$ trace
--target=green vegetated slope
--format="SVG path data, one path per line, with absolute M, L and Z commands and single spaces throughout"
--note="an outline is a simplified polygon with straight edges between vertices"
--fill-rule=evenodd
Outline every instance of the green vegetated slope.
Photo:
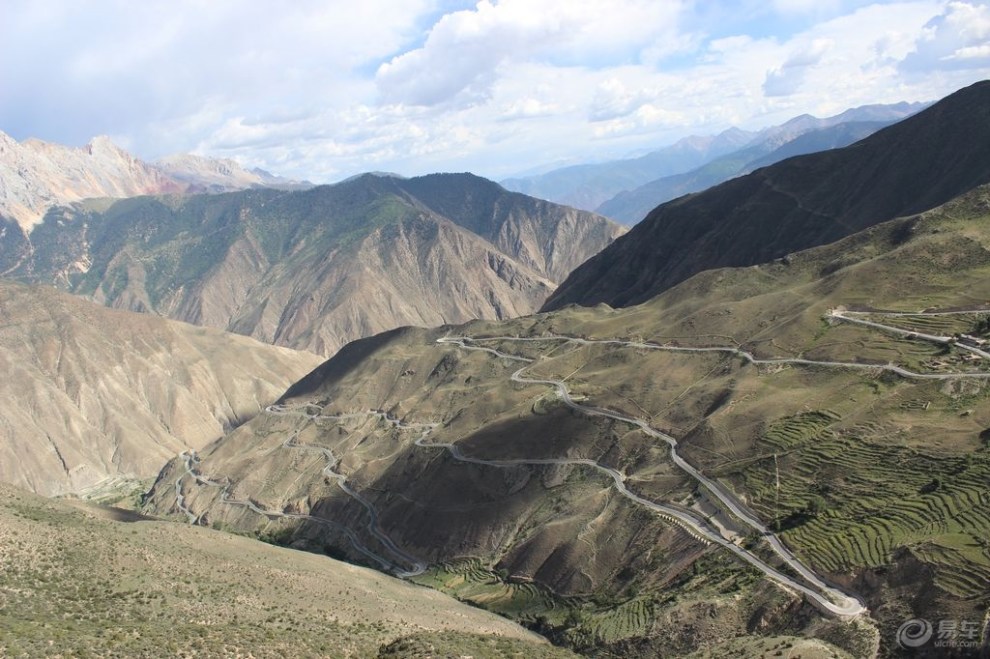
M 410 556 L 433 567 L 416 579 L 517 618 L 578 649 L 621 656 L 650 656 L 662 647 L 678 654 L 720 645 L 740 635 L 817 637 L 858 657 L 876 648 L 889 654 L 897 626 L 910 617 L 981 619 L 989 603 L 990 476 L 988 383 L 984 378 L 912 379 L 878 367 L 892 363 L 920 373 L 947 374 L 990 370 L 962 349 L 893 335 L 830 317 L 830 308 L 873 309 L 869 319 L 898 326 L 939 323 L 955 332 L 984 333 L 990 312 L 948 317 L 897 317 L 892 312 L 990 308 L 990 191 L 983 186 L 931 212 L 886 222 L 839 241 L 758 266 L 702 272 L 643 305 L 622 309 L 576 307 L 501 323 L 479 322 L 433 330 L 403 329 L 353 343 L 286 392 L 283 411 L 263 414 L 202 452 L 195 469 L 227 489 L 195 482 L 178 459 L 166 468 L 151 494 L 150 506 L 159 513 L 177 513 L 175 479 L 199 521 L 277 537 L 285 542 L 373 563 L 352 540 L 401 569 L 411 569 Z M 619 470 L 637 495 L 713 515 L 763 559 L 777 565 L 767 546 L 671 463 L 668 446 L 625 422 L 588 416 L 566 407 L 549 386 L 510 381 L 522 363 L 435 342 L 445 335 L 475 337 L 479 345 L 533 360 L 525 377 L 565 380 L 575 399 L 640 418 L 678 438 L 683 456 L 736 493 L 813 569 L 867 603 L 870 616 L 851 623 L 831 620 L 716 546 L 702 544 L 676 524 L 618 495 L 610 479 L 584 465 L 471 464 L 456 460 L 445 448 L 415 445 L 425 427 L 403 427 L 368 412 L 381 411 L 411 424 L 439 423 L 422 443 L 455 443 L 464 456 L 485 460 L 588 459 Z M 869 369 L 791 364 L 755 365 L 730 352 L 695 353 L 561 340 L 558 336 L 644 341 L 667 347 L 740 347 L 758 357 L 875 364 Z M 305 513 L 346 527 L 258 514 L 225 498 L 278 512 Z M 376 515 L 339 487 L 328 467 L 365 499 Z M 339 463 L 332 464 L 316 447 L 329 448 Z
M 571 270 L 620 235 L 623 229 L 602 217 L 509 192 L 487 180 L 462 173 L 409 179 L 366 175 L 339 184 L 300 191 L 252 190 L 228 194 L 93 201 L 52 210 L 30 236 L 30 252 L 12 238 L 6 242 L 21 256 L 6 266 L 9 275 L 26 281 L 50 283 L 114 307 L 155 313 L 197 324 L 222 328 L 273 343 L 328 355 L 350 340 L 405 325 L 434 325 L 476 318 L 506 318 L 533 312 Z
M 145 518 L 134 513 L 63 500 L 48 500 L 0 483 L 0 655 L 13 657 L 74 656 L 136 656 L 371 657 L 411 657 L 424 648 L 441 649 L 445 656 L 512 657 L 572 657 L 505 619 L 456 602 L 434 591 L 401 582 L 371 570 L 229 534 Z
M 544 306 L 544 310 L 559 309 L 569 303 L 591 305 L 603 302 L 615 307 L 641 303 L 700 272 L 714 268 L 748 266 L 783 257 L 792 252 L 835 241 L 880 222 L 929 209 L 990 180 L 990 81 L 983 81 L 958 91 L 927 109 L 848 147 L 789 159 L 693 195 L 678 198 L 654 209 L 642 223 L 572 273 Z

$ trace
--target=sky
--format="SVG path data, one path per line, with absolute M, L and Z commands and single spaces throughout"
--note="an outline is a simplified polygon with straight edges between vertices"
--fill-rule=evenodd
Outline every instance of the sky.
M 438 171 L 469 171 L 496 179 L 555 165 L 615 159 L 656 149 L 689 135 L 711 135 L 728 128 L 759 129 L 804 113 L 825 117 L 862 104 L 936 100 L 975 81 L 990 78 L 990 2 L 980 0 L 869 2 L 854 0 L 376 0 L 208 0 L 3 0 L 0 4 L 0 130 L 19 140 L 31 137 L 78 147 L 101 134 L 146 160 L 183 152 L 234 159 L 245 165 L 323 184 L 365 171 L 387 171 L 409 176 Z

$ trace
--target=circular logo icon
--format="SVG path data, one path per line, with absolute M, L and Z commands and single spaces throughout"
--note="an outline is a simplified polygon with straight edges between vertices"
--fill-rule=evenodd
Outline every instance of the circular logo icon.
M 912 619 L 903 623 L 899 628 L 896 635 L 898 645 L 903 648 L 917 648 L 923 645 L 929 641 L 933 634 L 933 626 L 928 620 L 922 619 Z

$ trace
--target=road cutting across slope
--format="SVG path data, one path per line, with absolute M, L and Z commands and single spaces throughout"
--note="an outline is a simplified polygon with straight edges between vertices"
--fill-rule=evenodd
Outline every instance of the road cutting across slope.
M 512 341 L 515 337 L 500 337 L 477 339 L 470 337 L 441 337 L 437 343 L 455 345 L 466 350 L 479 350 L 500 358 L 523 362 L 523 366 L 512 373 L 511 380 L 524 384 L 539 384 L 554 387 L 558 395 L 566 405 L 589 416 L 605 417 L 636 426 L 648 435 L 664 441 L 670 446 L 672 460 L 731 511 L 766 539 L 777 555 L 808 584 L 802 583 L 769 565 L 753 553 L 728 540 L 701 520 L 679 509 L 647 500 L 630 491 L 626 486 L 624 475 L 614 469 L 586 459 L 560 459 L 485 461 L 464 456 L 454 444 L 432 444 L 447 448 L 455 458 L 480 464 L 503 466 L 511 464 L 581 464 L 593 467 L 610 476 L 621 494 L 637 503 L 671 518 L 693 535 L 726 548 L 784 587 L 804 593 L 818 608 L 839 616 L 855 616 L 867 611 L 859 600 L 824 582 L 818 575 L 801 563 L 777 537 L 723 487 L 702 474 L 676 452 L 677 442 L 675 438 L 652 427 L 645 420 L 628 416 L 610 410 L 585 405 L 574 401 L 566 384 L 562 380 L 527 378 L 522 373 L 532 365 L 534 360 L 483 346 L 468 345 L 468 342 L 491 340 Z M 576 338 L 577 343 L 604 343 L 639 347 L 644 344 L 614 340 L 603 342 Z M 553 336 L 527 340 L 569 340 L 574 337 Z M 421 446 L 426 445 L 421 439 L 416 442 Z
M 784 563 L 799 576 L 800 581 L 769 565 L 755 554 L 724 537 L 703 518 L 689 510 L 648 500 L 629 490 L 624 474 L 611 467 L 584 458 L 484 459 L 466 456 L 456 444 L 428 441 L 438 424 L 405 422 L 379 410 L 340 414 L 323 414 L 310 405 L 293 408 L 283 405 L 271 405 L 266 411 L 271 414 L 300 416 L 314 422 L 318 420 L 342 421 L 377 417 L 399 429 L 422 431 L 413 444 L 422 448 L 442 448 L 458 461 L 496 468 L 519 466 L 564 465 L 592 468 L 609 477 L 621 495 L 680 526 L 701 542 L 724 547 L 787 589 L 804 594 L 818 608 L 838 616 L 855 616 L 866 610 L 859 600 L 830 585 L 805 565 L 726 487 L 701 473 L 677 453 L 678 442 L 674 437 L 651 426 L 647 420 L 576 402 L 563 380 L 531 378 L 523 375 L 535 360 L 477 344 L 488 341 L 505 342 L 563 341 L 579 345 L 600 345 L 688 353 L 723 353 L 737 356 L 755 365 L 787 365 L 887 371 L 912 379 L 990 378 L 990 372 L 951 373 L 917 373 L 893 364 L 877 364 L 784 358 L 763 359 L 735 346 L 690 347 L 617 339 L 592 339 L 562 335 L 538 337 L 493 336 L 489 337 L 442 337 L 437 343 L 490 354 L 494 357 L 522 363 L 521 367 L 511 374 L 510 379 L 521 384 L 551 386 L 566 405 L 586 415 L 607 418 L 635 426 L 647 435 L 668 443 L 672 461 L 706 490 L 730 512 L 764 538 Z M 230 497 L 231 483 L 212 480 L 194 470 L 198 459 L 194 452 L 182 453 L 187 472 L 197 483 L 221 489 L 220 501 L 227 505 L 246 507 L 257 514 L 272 518 L 304 519 L 334 528 L 346 535 L 356 550 L 398 576 L 414 576 L 423 572 L 428 565 L 401 548 L 380 528 L 377 511 L 371 503 L 348 485 L 346 476 L 334 470 L 340 461 L 330 448 L 298 444 L 299 429 L 283 441 L 283 448 L 319 452 L 325 459 L 324 475 L 335 481 L 340 489 L 364 507 L 368 516 L 367 531 L 400 562 L 409 565 L 408 570 L 367 548 L 352 529 L 333 521 L 305 514 L 266 510 L 250 500 L 235 500 Z M 912 339 L 947 343 L 952 338 L 924 334 L 850 316 L 855 312 L 831 311 L 829 317 L 858 324 Z M 176 506 L 194 524 L 200 519 L 187 505 L 181 475 L 175 482 Z M 974 348 L 974 352 L 990 359 L 990 354 Z

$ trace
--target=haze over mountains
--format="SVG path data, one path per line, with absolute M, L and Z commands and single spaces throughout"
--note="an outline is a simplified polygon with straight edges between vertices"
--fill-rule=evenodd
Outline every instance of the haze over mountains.
M 687 171 L 718 157 L 742 148 L 756 136 L 752 133 L 735 127 L 714 136 L 694 136 L 685 138 L 672 145 L 635 158 L 602 163 L 573 165 L 532 176 L 506 179 L 499 182 L 508 189 L 588 210 L 594 210 L 619 192 L 637 187 L 654 179 Z
M 22 244 L 7 238 L 8 263 L 6 275 L 31 282 L 50 283 L 114 307 L 152 313 L 244 334 L 266 342 L 329 355 L 351 340 L 404 325 L 435 325 L 477 318 L 503 319 L 534 312 L 568 273 L 624 231 L 606 218 L 503 190 L 499 185 L 475 176 L 449 174 L 407 179 L 369 175 L 304 191 L 256 190 L 216 195 L 149 197 L 88 203 L 52 210 Z
M 753 132 L 733 128 L 715 136 L 686 138 L 670 146 L 636 158 L 562 168 L 532 177 L 509 179 L 502 182 L 507 188 L 535 196 L 597 212 L 628 225 L 637 223 L 655 206 L 686 193 L 696 192 L 739 175 L 792 156 L 848 145 L 893 122 L 898 121 L 926 107 L 927 103 L 900 103 L 889 105 L 869 105 L 851 109 L 825 119 L 803 114 L 780 125 Z
M 577 269 L 543 306 L 545 310 L 558 309 L 569 303 L 626 306 L 644 302 L 694 274 L 711 268 L 751 265 L 786 256 L 790 252 L 830 242 L 890 218 L 929 209 L 990 180 L 990 82 L 981 82 L 959 91 L 927 109 L 846 148 L 792 158 L 714 187 L 700 194 L 679 198 L 655 209 L 627 235 Z

